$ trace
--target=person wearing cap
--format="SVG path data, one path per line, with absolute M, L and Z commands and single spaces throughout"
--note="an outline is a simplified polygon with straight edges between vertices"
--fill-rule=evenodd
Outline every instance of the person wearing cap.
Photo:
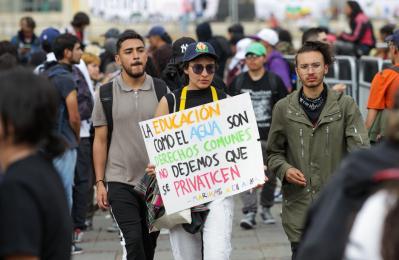
M 235 47 L 236 51 L 235 54 L 231 60 L 229 64 L 228 69 L 226 83 L 229 86 L 237 75 L 248 70 L 248 69 L 245 63 L 245 58 L 246 50 L 251 43 L 252 43 L 252 39 L 248 38 L 243 38 L 237 42 Z
M 119 37 L 120 33 L 120 31 L 116 28 L 111 28 L 107 30 L 104 35 L 103 35 L 105 39 L 113 38 L 116 39 Z
M 244 28 L 239 22 L 228 27 L 228 40 L 230 41 L 235 37 L 239 37 L 244 38 Z
M 273 30 L 268 28 L 264 28 L 256 34 L 253 38 L 260 41 L 265 47 L 267 51 L 265 66 L 266 70 L 271 71 L 278 75 L 283 81 L 289 93 L 292 89 L 290 69 L 288 62 L 286 61 L 281 53 L 274 48 L 279 41 L 278 33 Z
M 171 38 L 164 28 L 165 27 L 159 26 L 153 26 L 149 32 L 146 36 L 149 42 L 150 48 L 150 56 L 151 56 L 155 66 L 157 74 L 160 75 L 165 68 L 169 61 L 172 56 L 173 51 L 171 46 L 172 42 Z
M 196 33 L 198 41 L 208 42 L 214 47 L 215 51 L 218 56 L 218 67 L 216 73 L 219 77 L 224 78 L 225 66 L 228 58 L 232 56 L 231 46 L 227 39 L 223 36 L 213 34 L 211 26 L 209 22 L 204 22 L 197 25 L 196 29 Z
M 369 141 L 366 129 L 359 109 L 353 98 L 348 95 L 329 89 L 324 82 L 324 77 L 333 61 L 329 46 L 320 42 L 306 42 L 298 51 L 295 58 L 296 70 L 302 84 L 300 88 L 278 102 L 273 109 L 272 121 L 267 142 L 267 168 L 280 179 L 282 183 L 283 202 L 282 207 L 282 225 L 290 243 L 294 260 L 305 222 L 305 218 L 309 207 L 317 198 L 320 192 L 333 174 L 341 161 L 348 153 L 361 148 L 369 148 Z
M 394 33 L 386 38 L 389 48 L 389 53 L 393 66 L 377 73 L 373 79 L 371 84 L 370 93 L 368 100 L 368 106 L 367 104 L 368 111 L 366 119 L 366 127 L 369 129 L 373 129 L 370 133 L 371 142 L 377 142 L 380 137 L 384 135 L 383 130 L 384 126 L 382 125 L 385 123 L 377 119 L 383 117 L 382 113 L 385 109 L 389 109 L 393 107 L 394 95 L 399 87 L 399 30 L 396 30 Z
M 183 37 L 178 39 L 173 43 L 172 47 L 173 53 L 171 58 L 165 69 L 161 72 L 161 77 L 167 84 L 170 89 L 173 90 L 181 88 L 188 84 L 187 77 L 183 76 L 185 75 L 183 65 L 183 58 L 189 44 L 195 42 L 195 40 L 189 37 Z M 217 88 L 224 91 L 226 88 L 226 86 L 221 78 L 216 74 L 213 79 L 212 85 Z
M 56 37 L 60 35 L 60 32 L 56 29 L 52 27 L 47 27 L 49 28 L 44 29 L 41 34 L 39 38 L 40 39 L 41 45 L 42 50 L 46 52 L 46 61 L 42 64 L 37 66 L 34 71 L 35 74 L 39 74 L 43 72 L 45 69 L 45 64 L 47 63 L 56 62 L 56 58 L 53 52 L 53 50 L 52 45 Z
M 252 42 L 245 51 L 245 63 L 248 68 L 247 72 L 242 73 L 236 77 L 228 89 L 228 93 L 232 95 L 237 95 L 243 93 L 250 93 L 251 99 L 257 122 L 265 165 L 267 157 L 266 150 L 266 144 L 272 119 L 272 111 L 275 104 L 281 99 L 285 97 L 288 93 L 283 82 L 280 77 L 264 68 L 267 53 L 265 48 L 260 42 Z M 267 170 L 265 173 L 270 180 L 263 185 L 260 197 L 260 202 L 262 209 L 260 215 L 263 223 L 268 224 L 274 224 L 275 220 L 269 209 L 274 205 L 274 193 L 276 186 L 276 176 L 272 174 Z M 246 191 L 240 194 L 243 204 L 242 210 L 245 217 L 240 221 L 240 226 L 245 229 L 252 229 L 256 224 L 255 220 L 258 207 L 256 189 L 255 192 Z
M 184 81 L 184 71 L 182 66 L 184 54 L 189 44 L 196 42 L 193 38 L 187 37 L 182 37 L 175 41 L 172 45 L 172 55 L 170 60 L 161 74 L 161 78 L 166 82 L 171 91 L 183 87 Z
M 212 259 L 225 260 L 229 259 L 232 248 L 231 245 L 231 237 L 234 202 L 232 197 L 217 199 L 201 207 L 200 213 L 202 216 L 199 224 L 199 228 L 193 230 L 191 224 L 189 228 L 187 225 L 177 225 L 170 229 L 170 238 L 174 259 L 179 260 L 185 260 Z M 188 84 L 184 87 L 176 90 L 163 97 L 160 102 L 156 111 L 155 117 L 160 116 L 190 108 L 218 100 L 226 98 L 226 94 L 212 86 L 212 81 L 215 74 L 218 58 L 212 45 L 207 42 L 195 42 L 189 44 L 183 58 L 184 66 L 184 72 L 188 80 Z M 148 165 L 146 171 L 150 174 L 155 174 L 155 165 Z

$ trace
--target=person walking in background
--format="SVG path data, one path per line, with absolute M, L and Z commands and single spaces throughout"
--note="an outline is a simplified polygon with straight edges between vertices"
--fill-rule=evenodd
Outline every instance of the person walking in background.
M 181 88 L 185 83 L 185 79 L 184 81 L 185 76 L 184 71 L 182 67 L 183 63 L 183 58 L 189 44 L 190 44 L 196 41 L 192 38 L 188 37 L 182 37 L 174 41 L 172 45 L 172 55 L 170 60 L 161 74 L 161 78 L 165 81 L 171 91 Z
M 329 89 L 324 82 L 324 77 L 333 61 L 328 45 L 320 42 L 306 42 L 299 50 L 295 58 L 296 62 L 296 71 L 302 83 L 302 87 L 277 103 L 273 111 L 272 120 L 267 146 L 267 164 L 270 171 L 278 176 L 282 182 L 283 201 L 282 212 L 282 224 L 290 242 L 294 260 L 303 228 L 306 212 L 345 155 L 349 152 L 361 148 L 369 148 L 369 141 L 366 129 L 358 107 L 352 97 Z
M 72 228 L 71 219 L 63 185 L 60 178 L 51 162 L 52 158 L 56 157 L 63 153 L 65 148 L 58 135 L 54 134 L 53 128 L 57 121 L 58 95 L 53 86 L 45 79 L 35 75 L 27 70 L 16 69 L 0 74 L 0 164 L 4 173 L 0 181 L 0 259 L 50 259 L 69 260 L 71 255 L 71 232 Z
M 34 32 L 36 27 L 36 23 L 32 17 L 27 16 L 20 19 L 20 29 L 17 34 L 11 39 L 11 43 L 17 48 L 18 52 L 18 59 L 20 63 L 25 64 L 29 62 L 31 57 L 33 53 L 40 51 L 40 41 Z
M 73 75 L 73 64 L 79 64 L 82 53 L 81 46 L 78 39 L 74 36 L 69 34 L 61 34 L 54 40 L 53 51 L 57 60 L 46 65 L 46 70 L 42 73 L 51 80 L 59 96 L 59 104 L 57 124 L 55 126 L 55 130 L 63 139 L 67 145 L 66 151 L 61 155 L 54 159 L 54 165 L 61 177 L 67 197 L 69 207 L 72 212 L 73 198 L 73 188 L 77 158 L 77 149 L 79 145 L 80 135 L 80 118 L 78 106 L 78 87 Z M 81 253 L 82 249 L 73 244 L 72 253 Z
M 279 42 L 279 40 L 277 32 L 273 30 L 268 28 L 264 28 L 256 34 L 253 38 L 261 42 L 265 47 L 267 51 L 267 58 L 264 66 L 266 70 L 274 73 L 280 77 L 283 81 L 286 87 L 288 92 L 291 92 L 292 90 L 291 78 L 289 65 L 287 61 L 286 61 L 281 53 L 275 49 L 275 45 Z
M 86 33 L 85 30 L 90 24 L 90 19 L 88 15 L 86 13 L 82 12 L 77 12 L 74 16 L 72 21 L 71 21 L 70 25 L 65 28 L 65 33 L 68 33 L 73 35 L 77 37 L 82 46 L 83 47 L 89 44 L 88 38 Z
M 272 72 L 265 70 L 264 65 L 267 53 L 265 47 L 260 42 L 253 42 L 247 48 L 245 52 L 245 63 L 249 70 L 237 76 L 229 87 L 227 92 L 231 95 L 237 95 L 246 92 L 250 94 L 252 103 L 256 118 L 262 147 L 262 152 L 265 166 L 267 161 L 266 144 L 272 119 L 272 111 L 275 104 L 281 99 L 285 97 L 288 93 L 281 78 Z M 274 205 L 274 194 L 276 187 L 276 176 L 270 173 L 267 169 L 265 173 L 269 180 L 263 185 L 260 197 L 260 203 L 262 207 L 260 215 L 264 224 L 274 224 L 275 220 L 269 209 Z M 240 226 L 245 229 L 252 229 L 256 224 L 255 220 L 258 209 L 257 191 L 250 190 L 240 194 L 243 204 L 242 210 L 244 217 L 240 222 Z
M 101 61 L 100 57 L 92 53 L 83 52 L 82 59 L 85 63 L 87 67 L 88 72 L 93 85 L 94 91 L 100 86 L 102 78 L 102 74 L 100 73 L 100 69 Z M 103 82 L 106 83 L 108 82 Z
M 172 40 L 170 36 L 162 26 L 153 26 L 146 37 L 148 39 L 150 47 L 149 48 L 150 54 L 154 63 L 156 70 L 158 76 L 164 70 L 172 55 L 173 50 L 171 44 L 172 44 Z
M 54 41 L 60 34 L 60 32 L 56 29 L 52 27 L 47 27 L 49 28 L 44 29 L 40 35 L 41 46 L 42 50 L 46 53 L 46 59 L 43 63 L 39 65 L 34 69 L 34 73 L 37 74 L 41 74 L 45 69 L 46 63 L 56 62 L 56 58 L 53 51 L 53 45 Z
M 366 121 L 366 126 L 369 130 L 369 135 L 372 143 L 376 143 L 384 136 L 385 120 L 384 110 L 392 108 L 394 103 L 394 96 L 399 88 L 399 30 L 396 30 L 394 33 L 386 38 L 389 47 L 389 53 L 393 66 L 382 71 L 376 74 L 372 81 L 367 105 L 368 111 Z
M 221 79 L 224 79 L 225 66 L 228 58 L 232 56 L 230 45 L 226 38 L 222 36 L 214 36 L 209 22 L 204 22 L 197 25 L 196 29 L 196 33 L 198 41 L 205 42 L 209 42 L 213 46 L 218 57 L 218 65 L 216 73 Z
M 189 44 L 190 44 L 196 41 L 189 37 L 183 37 L 178 39 L 174 42 L 172 46 L 173 52 L 171 59 L 167 65 L 164 71 L 162 72 L 161 77 L 167 84 L 170 90 L 175 90 L 183 87 L 188 84 L 188 79 L 184 72 L 183 64 L 184 66 L 183 58 Z M 224 91 L 226 88 L 226 86 L 221 78 L 216 75 L 213 78 L 212 85 L 216 88 Z
M 389 47 L 386 42 L 385 39 L 389 36 L 393 34 L 395 30 L 395 25 L 393 24 L 386 24 L 379 29 L 379 39 L 376 44 L 376 48 L 375 49 L 371 51 L 370 55 L 384 59 L 390 59 L 389 54 Z
M 245 63 L 245 60 L 246 50 L 251 43 L 252 43 L 252 39 L 248 38 L 243 38 L 237 42 L 235 49 L 236 49 L 235 55 L 232 58 L 228 66 L 227 76 L 226 83 L 229 87 L 235 78 L 235 77 L 242 73 L 247 71 L 248 69 Z
M 80 62 L 72 67 L 72 73 L 77 86 L 77 90 L 78 108 L 81 122 L 80 123 L 80 138 L 77 150 L 77 159 L 74 179 L 73 194 L 72 216 L 74 223 L 74 241 L 72 242 L 78 243 L 82 241 L 83 233 L 86 229 L 86 223 L 85 225 L 88 204 L 87 201 L 90 200 L 89 195 L 89 190 L 92 185 L 93 172 L 92 163 L 92 122 L 91 117 L 94 104 L 94 91 L 92 82 L 90 78 L 87 66 L 81 58 Z

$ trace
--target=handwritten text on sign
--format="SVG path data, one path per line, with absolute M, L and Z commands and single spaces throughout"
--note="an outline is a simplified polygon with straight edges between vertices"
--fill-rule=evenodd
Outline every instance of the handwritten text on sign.
M 234 195 L 254 187 L 264 180 L 263 162 L 258 130 L 249 94 L 240 95 L 171 114 L 146 121 L 140 122 L 140 126 L 150 160 L 156 167 L 156 176 L 166 211 L 169 214 L 214 200 L 218 198 Z

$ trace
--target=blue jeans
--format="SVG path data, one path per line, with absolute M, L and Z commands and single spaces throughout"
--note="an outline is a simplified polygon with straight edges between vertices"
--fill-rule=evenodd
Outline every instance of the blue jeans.
M 73 195 L 72 189 L 73 187 L 75 170 L 77 158 L 77 153 L 76 149 L 68 149 L 61 155 L 53 160 L 54 167 L 55 167 L 62 181 L 65 191 L 69 208 L 71 211 L 72 207 L 72 193 Z

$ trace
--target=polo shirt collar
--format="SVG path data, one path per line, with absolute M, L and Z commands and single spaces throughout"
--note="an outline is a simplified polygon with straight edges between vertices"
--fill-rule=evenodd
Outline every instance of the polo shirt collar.
M 126 92 L 130 92 L 134 90 L 122 80 L 122 74 L 119 74 L 117 77 L 117 84 L 121 89 L 122 90 Z M 145 80 L 139 90 L 144 91 L 148 91 L 152 89 L 152 83 L 151 78 L 149 75 L 145 74 Z

